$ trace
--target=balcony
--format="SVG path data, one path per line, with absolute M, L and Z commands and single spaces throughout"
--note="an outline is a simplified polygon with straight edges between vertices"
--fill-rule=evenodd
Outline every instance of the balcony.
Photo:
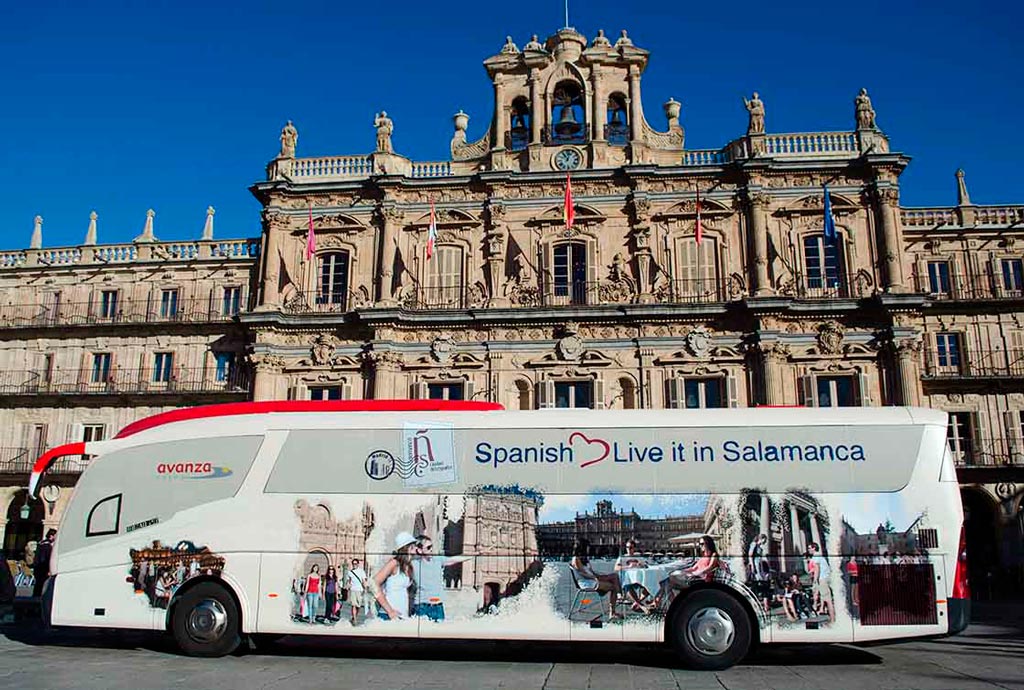
M 136 324 L 186 324 L 231 322 L 237 312 L 231 304 L 227 310 L 221 300 L 205 298 L 197 299 L 178 299 L 174 306 L 161 304 L 160 299 L 140 300 L 119 300 L 105 309 L 99 298 L 88 302 L 60 302 L 52 304 L 0 305 L 0 328 L 32 328 L 110 326 Z
M 1019 378 L 1024 377 L 1024 352 L 1000 350 L 941 351 L 934 349 L 925 352 L 925 367 L 923 378 L 935 380 L 963 380 Z
M 229 239 L 225 240 L 211 240 L 118 244 L 0 251 L 0 270 L 27 267 L 66 267 L 86 265 L 101 266 L 158 262 L 167 264 L 200 261 L 229 261 L 250 262 L 259 257 L 260 239 Z
M 929 296 L 932 300 L 946 302 L 980 300 L 1007 300 L 1024 299 L 1024 289 L 1010 287 L 1006 287 L 1001 280 L 995 279 L 989 275 L 978 275 L 977 274 L 951 274 L 933 277 L 914 274 L 915 291 Z
M 13 474 L 26 475 L 30 474 L 36 461 L 48 448 L 34 449 L 19 447 L 1 447 L 0 452 L 0 474 Z M 67 456 L 58 459 L 51 465 L 48 474 L 53 475 L 57 474 L 72 475 L 82 474 L 89 461 L 89 456 Z
M 873 287 L 866 274 L 862 272 L 854 277 L 845 276 L 834 277 L 814 277 L 803 275 L 797 275 L 794 281 L 780 289 L 781 294 L 793 296 L 803 299 L 857 299 L 871 296 L 873 292 Z
M 177 369 L 167 381 L 156 381 L 153 372 L 125 371 L 112 370 L 103 377 L 94 369 L 76 370 L 59 370 L 48 373 L 40 371 L 0 371 L 0 395 L 15 396 L 91 396 L 122 395 L 245 394 L 249 392 L 249 378 L 245 372 L 233 371 L 218 376 L 214 369 Z
M 1018 439 L 1006 438 L 979 438 L 965 444 L 962 441 L 960 451 L 953 451 L 954 462 L 958 468 L 979 468 L 1024 467 L 1024 442 Z
M 403 308 L 414 310 L 457 310 L 467 308 L 469 301 L 467 297 L 467 287 L 459 286 L 433 286 L 429 287 L 417 286 L 411 289 L 406 295 L 402 302 Z

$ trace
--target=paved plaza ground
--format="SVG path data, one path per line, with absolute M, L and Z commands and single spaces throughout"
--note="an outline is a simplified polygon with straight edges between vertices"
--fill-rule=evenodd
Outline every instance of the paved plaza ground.
M 1024 687 L 1024 604 L 977 605 L 976 621 L 962 636 L 865 648 L 838 645 L 765 647 L 742 665 L 723 672 L 694 672 L 680 669 L 673 655 L 662 647 L 643 645 L 459 642 L 398 642 L 387 640 L 330 641 L 319 638 L 287 637 L 264 651 L 250 650 L 227 658 L 210 660 L 179 656 L 166 635 L 67 630 L 47 631 L 34 621 L 0 626 L 0 688 L 90 689 L 219 688 L 300 690 L 338 688 L 471 690 L 497 688 L 560 690 L 679 690 L 696 689 L 759 690 L 866 689 L 875 690 L 963 690 Z

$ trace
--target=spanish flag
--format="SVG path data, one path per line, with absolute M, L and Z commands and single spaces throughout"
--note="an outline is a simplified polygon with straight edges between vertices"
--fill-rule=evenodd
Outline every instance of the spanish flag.
M 573 227 L 575 216 L 574 204 L 572 192 L 570 176 L 567 174 L 565 194 L 564 205 L 564 218 L 565 228 L 568 232 Z

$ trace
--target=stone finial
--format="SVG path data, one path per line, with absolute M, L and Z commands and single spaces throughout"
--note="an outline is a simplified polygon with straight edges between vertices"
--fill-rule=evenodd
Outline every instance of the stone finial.
M 288 120 L 280 135 L 281 148 L 278 158 L 294 158 L 296 154 L 298 135 L 297 131 L 291 120 Z
M 630 47 L 634 45 L 632 41 L 628 36 L 627 32 L 624 28 L 621 32 L 620 36 L 617 40 L 614 47 L 616 48 L 625 47 Z
M 670 99 L 664 103 L 663 108 L 670 125 L 674 122 L 678 122 L 681 110 L 681 104 L 673 98 L 670 97 Z
M 453 116 L 454 125 L 456 132 L 465 132 L 467 129 L 469 120 L 469 116 L 460 109 L 458 113 Z
M 29 249 L 42 249 L 42 228 L 43 220 L 42 216 L 38 215 L 34 219 L 34 229 L 31 237 Z
M 965 173 L 963 169 L 958 169 L 956 172 L 957 186 L 957 205 L 962 206 L 971 205 L 970 197 L 967 188 L 965 178 Z
M 201 239 L 204 240 L 213 240 L 214 220 L 215 209 L 211 206 L 208 206 L 206 213 L 206 218 Z
M 94 246 L 97 242 L 97 222 L 98 214 L 93 210 L 89 215 L 89 222 L 84 244 L 86 246 Z
M 517 54 L 520 52 L 518 48 L 513 41 L 512 36 L 506 36 L 506 39 L 501 51 L 502 54 Z
M 859 94 L 855 99 L 855 115 L 856 125 L 858 130 L 863 130 L 867 129 L 872 130 L 877 129 L 875 119 L 875 112 L 866 88 L 862 88 Z
M 146 215 L 146 221 L 142 233 L 134 239 L 134 242 L 152 242 L 156 241 L 154 233 L 154 223 L 155 211 L 152 209 L 148 209 Z
M 376 153 L 394 153 L 391 138 L 393 131 L 393 121 L 387 115 L 386 111 L 382 111 L 375 116 L 374 125 L 377 131 L 376 144 Z
M 759 93 L 754 91 L 750 100 L 744 98 L 743 100 L 749 115 L 748 129 L 747 134 L 749 135 L 765 133 L 765 110 L 763 102 L 759 97 Z

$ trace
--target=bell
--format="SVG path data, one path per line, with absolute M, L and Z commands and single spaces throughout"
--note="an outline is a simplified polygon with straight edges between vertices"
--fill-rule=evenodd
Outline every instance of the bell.
M 581 126 L 575 119 L 571 106 L 566 105 L 562 107 L 560 119 L 554 128 L 556 133 L 561 137 L 569 138 L 575 135 L 581 130 Z
M 622 126 L 622 110 L 617 108 L 612 111 L 612 115 L 611 124 L 617 126 Z
M 511 131 L 514 136 L 519 135 L 524 135 L 528 130 L 526 123 L 526 119 L 524 115 L 518 114 L 513 116 L 511 125 Z

